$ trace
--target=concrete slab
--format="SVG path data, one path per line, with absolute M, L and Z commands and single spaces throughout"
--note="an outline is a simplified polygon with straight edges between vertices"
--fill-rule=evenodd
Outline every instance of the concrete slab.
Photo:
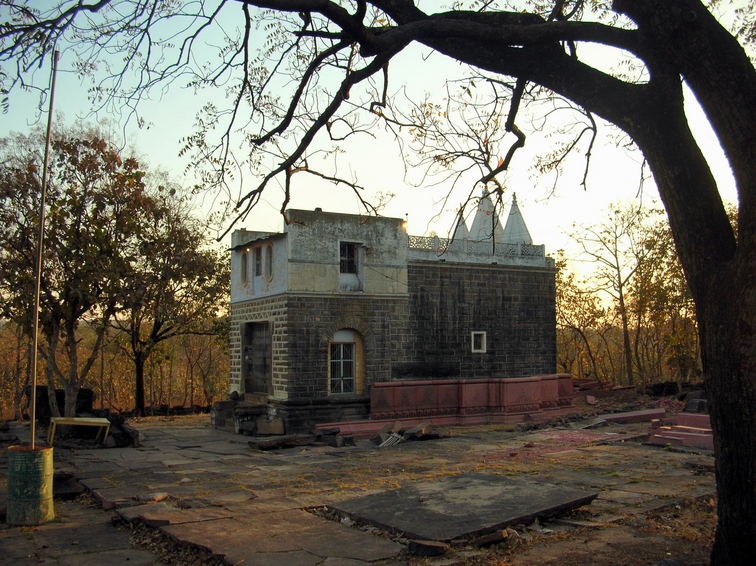
M 530 522 L 537 517 L 550 516 L 562 511 L 588 504 L 597 496 L 596 492 L 570 487 L 495 475 L 469 473 L 431 483 L 422 483 L 329 505 L 332 509 L 383 528 L 404 532 L 408 537 L 441 541 L 485 534 L 512 524 Z

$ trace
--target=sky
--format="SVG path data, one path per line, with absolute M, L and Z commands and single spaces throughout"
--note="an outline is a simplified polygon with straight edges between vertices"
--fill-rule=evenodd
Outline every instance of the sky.
M 640 186 L 642 156 L 606 140 L 595 149 L 586 190 L 579 185 L 584 171 L 582 159 L 573 159 L 554 186 L 553 174 L 539 175 L 534 168 L 535 154 L 549 150 L 548 135 L 531 132 L 523 149 L 516 154 L 509 172 L 502 179 L 509 190 L 517 195 L 517 199 L 535 244 L 545 244 L 548 253 L 552 255 L 559 249 L 566 249 L 569 256 L 577 254 L 577 246 L 569 236 L 577 225 L 589 225 L 601 222 L 610 203 L 628 202 L 656 204 L 657 194 L 652 180 L 648 179 Z M 193 186 L 197 180 L 185 170 L 188 158 L 179 156 L 180 139 L 190 134 L 194 116 L 200 106 L 195 91 L 175 85 L 140 108 L 145 127 L 139 128 L 132 122 L 124 131 L 116 119 L 103 112 L 95 117 L 88 114 L 87 92 L 90 86 L 73 71 L 75 62 L 64 55 L 60 62 L 55 107 L 56 125 L 72 124 L 78 120 L 99 125 L 116 139 L 120 139 L 151 167 L 166 170 L 175 181 L 186 186 Z M 443 236 L 453 229 L 454 216 L 475 178 L 470 178 L 444 202 L 450 186 L 412 186 L 421 177 L 416 169 L 406 170 L 395 144 L 379 127 L 370 134 L 352 138 L 341 161 L 356 181 L 367 187 L 366 198 L 373 201 L 381 192 L 394 194 L 380 214 L 407 219 L 409 234 L 424 235 L 434 231 Z M 438 55 L 429 55 L 428 50 L 413 48 L 392 64 L 392 85 L 408 84 L 415 96 L 431 95 L 435 100 L 442 98 L 443 79 L 459 67 Z M 362 212 L 359 202 L 345 187 L 335 187 L 305 174 L 296 174 L 293 179 L 293 198 L 288 207 L 310 209 L 320 207 L 327 211 L 354 213 Z M 715 137 L 694 98 L 686 91 L 686 107 L 694 133 L 703 149 L 708 154 L 724 200 L 735 202 L 736 197 L 731 173 Z M 39 114 L 37 93 L 17 91 L 11 96 L 10 111 L 0 119 L 0 138 L 12 132 L 24 133 L 47 119 Z M 234 228 L 270 231 L 281 231 L 283 222 L 278 212 L 283 192 L 280 185 L 273 183 L 255 210 Z M 219 202 L 218 195 L 206 194 L 197 200 L 198 214 L 204 215 Z M 49 69 L 39 69 L 36 80 L 45 83 Z M 244 188 L 255 186 L 255 175 L 250 173 Z M 505 221 L 510 197 L 506 195 L 502 217 Z M 593 56 L 599 64 L 606 55 L 597 51 Z M 421 80 L 417 78 L 419 68 L 423 69 Z

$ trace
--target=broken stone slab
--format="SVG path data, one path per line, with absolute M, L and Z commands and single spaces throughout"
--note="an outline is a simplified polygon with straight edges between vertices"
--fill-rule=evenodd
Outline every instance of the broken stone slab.
M 232 518 L 233 514 L 229 511 L 215 508 L 183 508 L 171 505 L 164 502 L 159 502 L 118 509 L 117 513 L 124 520 L 128 522 L 139 520 L 151 527 L 155 528 L 170 525 L 177 525 L 191 523 L 201 523 Z
M 296 509 L 267 513 L 262 517 L 251 515 L 198 523 L 173 524 L 161 527 L 162 531 L 179 541 L 203 547 L 216 554 L 223 555 L 226 561 L 234 564 L 314 566 L 324 564 L 327 557 L 335 560 L 329 563 L 339 564 L 335 559 L 361 561 L 368 563 L 388 560 L 396 556 L 403 550 L 403 546 L 394 542 L 362 532 Z
M 334 511 L 391 531 L 405 533 L 409 538 L 445 541 L 462 538 L 479 537 L 518 523 L 527 524 L 539 517 L 552 517 L 564 511 L 589 504 L 599 493 L 575 487 L 479 473 L 467 473 L 435 482 L 414 484 L 395 490 L 378 493 L 329 505 Z
M 666 413 L 665 408 L 656 408 L 652 409 L 648 409 L 618 413 L 614 413 L 601 415 L 601 419 L 608 422 L 619 423 L 631 423 L 651 421 L 651 420 L 664 417 Z
M 408 546 L 408 552 L 414 556 L 429 557 L 441 556 L 447 552 L 449 548 L 448 544 L 436 541 L 428 540 L 410 540 Z

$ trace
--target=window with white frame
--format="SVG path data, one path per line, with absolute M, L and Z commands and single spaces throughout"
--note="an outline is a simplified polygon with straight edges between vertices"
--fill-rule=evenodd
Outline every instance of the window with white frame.
M 350 329 L 341 329 L 334 334 L 329 345 L 328 359 L 329 367 L 329 383 L 328 388 L 329 394 L 336 394 L 357 393 L 361 388 L 362 376 L 364 372 L 362 368 L 362 342 L 358 333 Z
M 354 393 L 355 371 L 355 356 L 356 352 L 355 343 L 331 343 L 330 376 L 330 393 Z
M 472 353 L 486 353 L 487 349 L 487 336 L 486 331 L 471 331 L 471 349 Z

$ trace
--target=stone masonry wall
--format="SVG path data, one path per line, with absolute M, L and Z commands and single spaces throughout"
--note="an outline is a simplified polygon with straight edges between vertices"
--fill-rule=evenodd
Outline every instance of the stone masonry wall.
M 447 368 L 445 374 L 466 377 L 519 377 L 555 373 L 556 350 L 554 269 L 548 268 L 535 268 L 494 265 L 411 262 L 408 269 L 408 279 L 410 294 L 410 312 L 409 323 L 411 347 L 408 358 L 415 361 L 416 375 L 412 375 L 412 368 L 402 377 L 442 377 L 432 375 L 433 368 Z M 471 353 L 471 331 L 485 331 L 487 335 L 487 353 Z M 422 366 L 432 369 L 423 375 Z
M 247 322 L 260 322 L 267 321 L 271 324 L 272 340 L 272 367 L 273 397 L 286 399 L 287 395 L 290 358 L 286 343 L 287 331 L 286 296 L 280 295 L 273 297 L 230 304 L 230 390 L 244 393 L 241 375 L 242 365 L 241 354 L 241 333 L 242 325 Z
M 336 331 L 342 329 L 354 329 L 361 335 L 364 343 L 365 385 L 359 395 L 367 396 L 370 383 L 390 380 L 393 364 L 406 360 L 407 343 L 408 297 L 316 295 L 289 295 L 288 299 L 287 329 L 290 351 L 289 399 L 315 399 L 327 397 L 328 355 L 328 345 Z

